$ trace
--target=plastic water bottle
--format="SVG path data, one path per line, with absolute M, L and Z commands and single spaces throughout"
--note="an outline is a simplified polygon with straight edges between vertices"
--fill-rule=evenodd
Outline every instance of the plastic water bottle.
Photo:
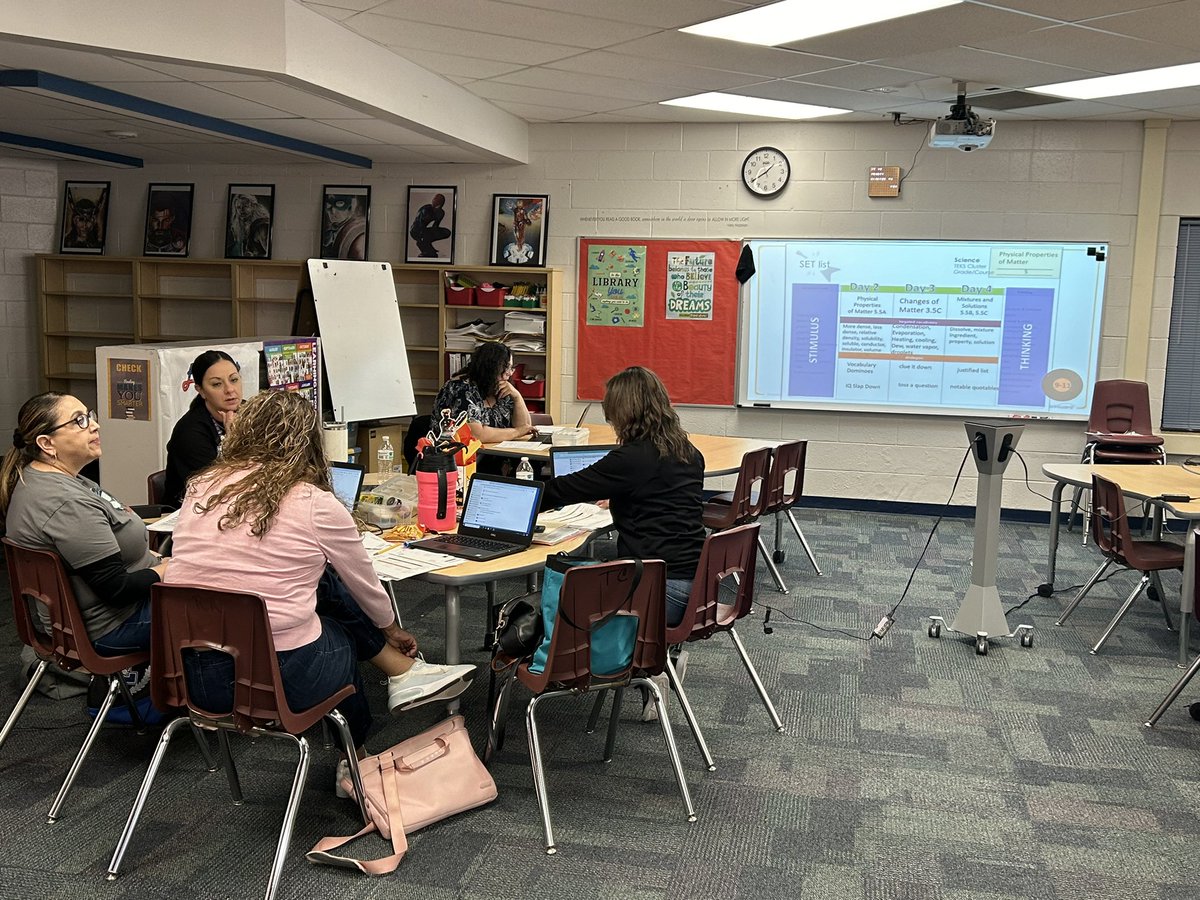
M 377 458 L 379 474 L 385 476 L 389 476 L 393 473 L 394 457 L 394 450 L 390 442 L 390 437 L 385 435 L 383 438 L 383 442 L 377 453 Z
M 522 456 L 516 469 L 515 476 L 517 479 L 530 481 L 534 480 L 534 474 L 532 466 L 528 457 Z

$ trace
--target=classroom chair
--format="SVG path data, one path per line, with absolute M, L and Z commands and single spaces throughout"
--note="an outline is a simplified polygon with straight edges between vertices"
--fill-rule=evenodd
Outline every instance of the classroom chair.
M 753 604 L 756 556 L 760 540 L 760 524 L 753 523 L 710 534 L 706 540 L 685 613 L 678 624 L 667 628 L 666 639 L 669 646 L 706 640 L 715 634 L 727 632 L 777 732 L 782 733 L 784 726 L 735 628 L 735 623 L 750 613 Z M 708 770 L 714 771 L 716 766 L 675 666 L 668 657 L 665 669 L 671 689 L 679 699 L 681 708 Z M 596 728 L 604 698 L 602 692 L 596 699 L 587 728 L 589 734 Z
M 1184 562 L 1184 547 L 1168 541 L 1134 540 L 1131 534 L 1123 493 L 1119 485 L 1097 474 L 1092 474 L 1092 508 L 1090 514 L 1090 528 L 1095 545 L 1105 559 L 1064 611 L 1055 625 L 1061 626 L 1112 564 L 1140 572 L 1142 576 L 1089 653 L 1097 654 L 1137 599 L 1153 583 L 1169 629 L 1173 627 L 1159 573 L 1170 568 L 1182 570 Z
M 620 702 L 625 687 L 637 686 L 649 691 L 657 707 L 660 726 L 689 823 L 696 818 L 673 733 L 667 718 L 663 697 L 650 677 L 663 672 L 667 658 L 665 619 L 665 563 L 660 560 L 644 561 L 642 577 L 632 598 L 626 601 L 637 564 L 629 559 L 569 569 L 564 578 L 546 666 L 541 674 L 529 671 L 529 660 L 519 663 L 514 677 L 503 684 L 493 710 L 493 724 L 501 738 L 509 693 L 517 680 L 533 693 L 526 710 L 527 736 L 535 789 L 544 829 L 547 855 L 557 853 L 549 807 L 548 794 L 537 716 L 539 706 L 547 700 L 615 688 L 615 700 L 604 752 L 604 761 L 612 760 Z M 591 672 L 591 628 L 612 616 L 637 616 L 637 636 L 631 664 L 620 672 L 602 675 Z
M 292 711 L 284 692 L 266 608 L 259 595 L 218 590 L 193 585 L 156 583 L 152 588 L 151 694 L 155 705 L 162 709 L 185 709 L 188 714 L 172 721 L 161 735 L 108 869 L 108 880 L 115 880 L 157 773 L 174 733 L 186 722 L 217 733 L 229 786 L 236 806 L 244 800 L 227 738 L 230 732 L 294 742 L 299 753 L 266 891 L 266 900 L 274 900 L 309 768 L 309 745 L 303 733 L 324 719 L 332 723 L 341 736 L 343 749 L 354 747 L 346 720 L 334 707 L 356 689 L 349 684 L 309 710 Z M 187 648 L 202 652 L 224 652 L 234 659 L 233 711 L 217 712 L 199 707 L 189 695 L 182 652 Z M 350 775 L 364 824 L 371 822 L 363 801 L 365 795 L 355 753 L 348 752 Z
M 1153 728 L 1190 682 L 1200 669 L 1200 654 L 1197 655 L 1189 667 L 1176 682 L 1145 723 L 1146 727 Z M 1200 566 L 1196 566 L 1194 571 L 1195 589 L 1193 593 L 1194 600 L 1194 608 L 1191 614 L 1200 619 Z M 1188 709 L 1193 719 L 1200 719 L 1200 703 L 1192 703 Z
M 745 453 L 742 458 L 734 490 L 710 497 L 703 505 L 703 521 L 706 528 L 716 532 L 755 521 L 766 511 L 769 495 L 768 477 L 771 464 L 771 447 Z M 761 551 L 778 590 L 783 593 L 789 592 L 781 575 L 764 546 Z
M 1086 440 L 1081 459 L 1083 464 L 1164 464 L 1166 460 L 1162 437 L 1153 434 L 1148 386 L 1145 382 L 1117 379 L 1096 382 L 1085 436 Z M 1073 493 L 1067 528 L 1072 529 L 1076 511 L 1080 509 L 1083 488 L 1076 488 Z
M 812 567 L 819 577 L 822 573 L 809 544 L 798 524 L 792 510 L 803 494 L 807 441 L 792 441 L 780 445 L 773 449 L 762 517 L 773 516 L 775 521 L 775 552 L 769 555 L 761 534 L 758 538 L 758 547 L 778 584 L 783 583 L 775 564 L 785 561 L 785 552 L 781 547 L 784 516 L 790 522 Z
M 48 822 L 55 822 L 118 694 L 129 709 L 132 721 L 140 727 L 143 723 L 121 673 L 127 668 L 146 664 L 151 656 L 148 651 L 112 656 L 102 656 L 93 647 L 61 557 L 52 551 L 24 548 L 4 537 L 4 553 L 10 581 L 14 620 L 19 639 L 33 649 L 39 661 L 29 681 L 0 731 L 1 748 L 48 667 L 53 664 L 67 672 L 81 668 L 108 681 L 106 694 L 48 814 Z M 50 635 L 44 632 L 36 612 L 40 606 L 50 619 Z

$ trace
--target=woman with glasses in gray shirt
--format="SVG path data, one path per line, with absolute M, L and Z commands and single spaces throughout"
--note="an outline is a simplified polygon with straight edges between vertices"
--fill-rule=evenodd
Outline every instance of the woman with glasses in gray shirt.
M 95 483 L 79 474 L 82 468 L 102 455 L 97 415 L 74 396 L 49 391 L 31 398 L 21 407 L 11 446 L 0 466 L 0 522 L 8 538 L 23 547 L 54 551 L 61 557 L 70 579 L 90 638 L 99 654 L 118 655 L 149 647 L 150 587 L 164 575 L 168 563 L 149 551 L 146 528 L 138 516 Z M 49 623 L 39 608 L 43 626 L 49 631 Z

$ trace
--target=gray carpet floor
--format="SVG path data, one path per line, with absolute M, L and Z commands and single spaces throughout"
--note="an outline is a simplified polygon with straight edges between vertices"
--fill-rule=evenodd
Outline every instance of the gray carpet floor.
M 546 856 L 529 767 L 521 693 L 513 708 L 507 745 L 492 767 L 501 794 L 495 803 L 412 835 L 410 853 L 395 875 L 375 879 L 307 864 L 302 854 L 321 836 L 355 831 L 354 806 L 333 796 L 334 757 L 313 733 L 314 759 L 279 894 L 281 898 L 477 898 L 481 900 L 765 897 L 900 900 L 1159 898 L 1169 900 L 1200 897 L 1190 858 L 1200 826 L 1200 729 L 1185 705 L 1200 694 L 1200 679 L 1152 732 L 1141 725 L 1174 681 L 1176 643 L 1155 603 L 1141 600 L 1098 657 L 1086 651 L 1137 577 L 1125 572 L 1098 586 L 1063 628 L 1053 626 L 1070 593 L 1034 599 L 1008 619 L 1035 625 L 1033 648 L 999 640 L 981 657 L 967 638 L 926 635 L 929 614 L 953 615 L 970 579 L 971 520 L 944 520 L 890 632 L 881 642 L 862 640 L 899 597 L 933 522 L 925 517 L 805 509 L 799 516 L 825 574 L 816 578 L 792 536 L 783 570 L 791 592 L 779 595 L 760 564 L 756 613 L 739 630 L 787 728 L 775 733 L 727 637 L 692 646 L 685 683 L 719 767 L 707 773 L 673 700 L 672 719 L 699 819 L 687 824 L 657 726 L 641 722 L 636 697 L 627 696 L 615 758 L 602 764 L 603 733 L 584 734 L 589 699 L 545 703 L 542 736 L 559 854 Z M 44 817 L 89 722 L 78 700 L 56 701 L 37 696 L 0 753 L 0 898 L 248 898 L 262 895 L 291 776 L 292 750 L 274 741 L 233 740 L 247 803 L 233 807 L 222 772 L 207 773 L 186 734 L 173 743 L 117 883 L 103 875 L 156 739 L 117 728 L 103 730 L 58 824 Z M 1047 526 L 1005 522 L 1001 529 L 999 588 L 1008 608 L 1024 600 L 1044 578 Z M 443 657 L 441 593 L 411 582 L 400 590 L 407 622 L 433 660 Z M 0 611 L 0 714 L 10 710 L 18 694 L 17 645 L 7 599 Z M 380 717 L 370 745 L 379 750 L 437 721 L 439 711 L 426 707 L 400 718 Z M 1060 548 L 1057 586 L 1079 585 L 1098 563 L 1075 533 Z M 465 656 L 482 665 L 482 588 L 465 595 Z M 485 684 L 465 694 L 464 711 L 477 746 L 483 746 Z M 372 836 L 356 847 L 366 856 L 384 855 L 384 844 Z M 383 688 L 372 678 L 371 704 L 383 709 Z M 774 606 L 771 636 L 761 629 L 765 606 Z M 1178 590 L 1179 574 L 1167 573 L 1167 589 Z M 522 591 L 516 582 L 502 585 L 505 597 Z

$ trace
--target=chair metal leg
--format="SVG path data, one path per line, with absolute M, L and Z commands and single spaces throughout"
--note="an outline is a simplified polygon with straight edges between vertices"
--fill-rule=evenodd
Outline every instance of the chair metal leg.
M 486 594 L 484 639 L 481 650 L 491 652 L 495 639 L 495 630 L 497 598 L 497 582 L 491 580 L 485 584 Z
M 1151 581 L 1153 585 L 1163 613 L 1168 631 L 1173 632 L 1177 631 L 1171 617 L 1170 610 L 1159 572 L 1155 571 L 1150 573 Z
M 1146 727 L 1153 728 L 1159 720 L 1200 669 L 1200 655 L 1198 655 L 1191 665 L 1171 689 L 1145 723 Z
M 787 517 L 801 543 L 803 549 L 817 575 L 822 576 L 822 572 L 816 560 L 812 550 L 804 534 L 798 524 L 794 516 L 792 509 L 787 510 Z
M 107 880 L 112 881 L 118 877 L 120 866 L 128 847 L 155 777 L 174 732 L 189 720 L 181 717 L 170 722 L 164 730 L 160 737 L 124 828 L 120 836 L 107 872 Z
M 17 702 L 0 731 L 0 748 L 4 744 L 15 723 L 23 711 L 50 663 L 48 660 L 40 660 L 34 672 Z
M 526 711 L 527 735 L 533 773 L 534 786 L 543 823 L 547 855 L 554 855 L 557 851 L 554 839 L 549 807 L 542 755 L 536 721 L 536 707 L 543 700 L 552 696 L 561 696 L 570 692 L 557 691 L 535 696 L 531 699 Z
M 109 684 L 107 692 L 96 717 L 89 729 L 79 752 L 75 758 L 61 787 L 48 813 L 48 824 L 53 824 L 56 820 L 63 804 L 99 732 L 120 688 L 121 675 L 109 676 Z
M 364 825 L 369 825 L 371 821 L 366 802 L 356 750 L 348 724 L 343 715 L 335 708 L 324 719 L 333 722 L 341 737 L 342 745 L 345 749 L 355 798 L 358 804 Z
M 782 733 L 784 730 L 784 726 L 772 702 L 735 629 L 731 627 L 728 632 L 743 663 L 768 713 L 777 732 Z
M 590 734 L 594 733 L 597 727 L 608 689 L 603 689 L 596 692 L 596 697 L 585 729 L 585 733 Z
M 686 722 L 691 730 L 708 771 L 716 771 L 716 765 L 707 745 L 678 675 L 669 657 L 665 668 L 670 686 L 677 696 Z
M 291 739 L 296 743 L 298 751 L 298 762 L 287 804 L 268 883 L 265 900 L 274 900 L 286 858 L 293 827 L 305 786 L 309 764 L 309 746 L 306 738 L 279 732 L 267 732 L 273 736 Z
M 619 714 L 622 707 L 624 687 L 614 689 L 613 696 L 613 702 L 606 734 L 606 741 L 603 758 L 604 763 L 611 762 L 613 755 L 619 722 Z
M 1068 532 L 1073 531 L 1075 516 L 1077 512 L 1082 513 L 1082 496 L 1085 489 L 1082 487 L 1074 487 L 1072 493 L 1072 497 L 1069 509 L 1067 528 Z M 1082 514 L 1081 513 L 1081 528 L 1085 525 Z
M 227 732 L 223 730 L 218 730 L 218 741 L 221 752 L 227 779 L 234 804 L 239 806 L 243 804 L 244 798 L 240 785 L 240 781 L 232 755 Z
M 1120 608 L 1099 639 L 1089 652 L 1094 655 L 1098 653 L 1129 610 L 1150 582 L 1150 576 L 1144 572 L 1137 585 Z
M 768 550 L 760 532 L 757 541 L 758 549 L 771 574 L 779 592 L 787 594 L 788 590 L 776 565 L 773 560 L 771 553 Z
M 1063 625 L 1068 617 L 1082 601 L 1086 595 L 1113 563 L 1112 558 L 1106 558 L 1084 585 L 1077 595 L 1074 597 L 1055 624 L 1059 626 Z
M 688 788 L 677 746 L 667 715 L 667 706 L 657 685 L 650 678 L 633 678 L 630 685 L 639 685 L 649 690 L 652 699 L 656 706 L 659 722 L 681 794 L 688 822 L 696 822 L 696 816 Z
M 204 760 L 205 767 L 208 772 L 215 772 L 219 767 L 211 752 L 208 742 L 203 730 L 193 724 L 191 727 L 191 731 L 202 756 Z

